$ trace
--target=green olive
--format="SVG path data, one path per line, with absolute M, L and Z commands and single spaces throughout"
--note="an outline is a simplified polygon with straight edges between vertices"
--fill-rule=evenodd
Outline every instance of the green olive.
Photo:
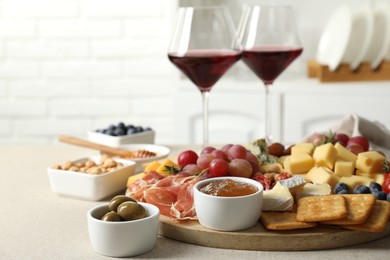
M 118 206 L 124 202 L 129 201 L 137 202 L 132 198 L 124 195 L 118 195 L 111 199 L 110 203 L 109 201 L 109 206 L 108 206 L 110 211 L 117 211 Z
M 135 220 L 140 219 L 146 217 L 146 211 L 144 207 L 136 202 L 131 201 L 127 201 L 125 202 L 124 202 L 118 206 L 117 212 L 122 219 L 125 220 Z
M 103 221 L 108 221 L 117 222 L 122 220 L 120 216 L 114 211 L 111 211 L 107 213 L 100 219 Z

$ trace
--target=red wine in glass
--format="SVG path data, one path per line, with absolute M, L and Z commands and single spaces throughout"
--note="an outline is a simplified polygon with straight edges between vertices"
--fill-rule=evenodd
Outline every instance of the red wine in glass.
M 256 46 L 250 49 L 244 49 L 242 53 L 242 58 L 244 62 L 263 82 L 268 84 L 272 84 L 275 79 L 302 53 L 302 47 L 276 46 Z
M 205 50 L 191 50 L 180 56 L 176 53 L 169 53 L 168 56 L 170 61 L 177 67 L 198 87 L 201 92 L 207 92 L 211 90 L 213 86 L 235 62 L 240 59 L 242 53 L 235 51 Z

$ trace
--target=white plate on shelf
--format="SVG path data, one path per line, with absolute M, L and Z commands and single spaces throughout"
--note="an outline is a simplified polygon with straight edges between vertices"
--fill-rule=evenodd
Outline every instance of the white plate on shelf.
M 345 51 L 342 60 L 343 64 L 344 63 L 350 64 L 351 70 L 356 70 L 362 62 L 370 44 L 374 27 L 374 21 L 372 9 L 368 4 L 361 6 L 353 12 L 352 19 L 352 27 L 346 50 Z
M 347 47 L 352 28 L 352 12 L 348 6 L 342 5 L 334 11 L 327 23 L 323 32 L 320 39 L 316 58 L 319 63 L 324 65 L 328 65 L 329 69 L 333 72 L 338 67 L 341 62 Z
M 365 61 L 371 62 L 371 69 L 374 70 L 378 68 L 378 67 L 385 58 L 389 48 L 390 40 L 390 4 L 382 2 L 375 5 L 373 12 L 374 20 L 374 27 L 373 34 L 371 39 L 369 48 L 366 56 L 365 57 Z

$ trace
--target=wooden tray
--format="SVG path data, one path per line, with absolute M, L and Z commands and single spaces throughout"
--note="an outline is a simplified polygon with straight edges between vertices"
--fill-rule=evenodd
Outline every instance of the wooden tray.
M 190 221 L 180 222 L 173 220 L 166 216 L 160 215 L 160 235 L 168 238 L 187 243 L 203 246 L 218 248 L 247 250 L 266 251 L 291 251 L 314 250 L 326 249 L 343 247 L 360 244 L 382 238 L 390 234 L 390 223 L 388 223 L 385 231 L 378 233 L 373 233 L 350 231 L 334 227 L 325 226 L 293 231 L 267 231 L 260 222 L 254 227 L 250 229 L 238 232 L 221 232 L 208 229 L 202 226 L 196 221 Z
M 342 64 L 334 71 L 329 70 L 328 66 L 320 65 L 316 60 L 310 60 L 307 65 L 308 77 L 311 78 L 318 78 L 320 82 L 335 82 L 358 81 L 373 81 L 390 80 L 390 61 L 383 61 L 379 67 L 374 71 L 370 69 L 370 64 L 366 62 L 361 64 L 356 71 L 351 71 L 349 64 Z

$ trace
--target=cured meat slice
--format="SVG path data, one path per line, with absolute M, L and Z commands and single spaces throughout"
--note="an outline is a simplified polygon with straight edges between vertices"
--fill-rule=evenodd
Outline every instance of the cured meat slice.
M 139 200 L 139 199 L 136 198 L 142 198 L 143 196 L 143 191 L 150 187 L 161 180 L 165 177 L 161 175 L 155 171 L 150 171 L 143 177 L 142 178 L 135 181 L 129 185 L 128 186 L 126 191 L 126 195 L 129 196 L 133 197 L 134 199 Z
M 160 211 L 160 213 L 169 216 L 172 205 L 176 202 L 177 198 L 177 193 L 173 192 L 170 188 L 171 187 L 153 187 L 144 191 L 144 196 L 143 196 L 146 202 L 154 205 L 158 207 Z
M 192 181 L 188 182 L 181 186 L 177 196 L 177 201 L 172 205 L 170 213 L 170 216 L 179 220 L 197 220 L 194 204 L 193 188 L 194 184 L 200 180 L 201 179 L 197 177 L 197 178 L 192 179 Z

